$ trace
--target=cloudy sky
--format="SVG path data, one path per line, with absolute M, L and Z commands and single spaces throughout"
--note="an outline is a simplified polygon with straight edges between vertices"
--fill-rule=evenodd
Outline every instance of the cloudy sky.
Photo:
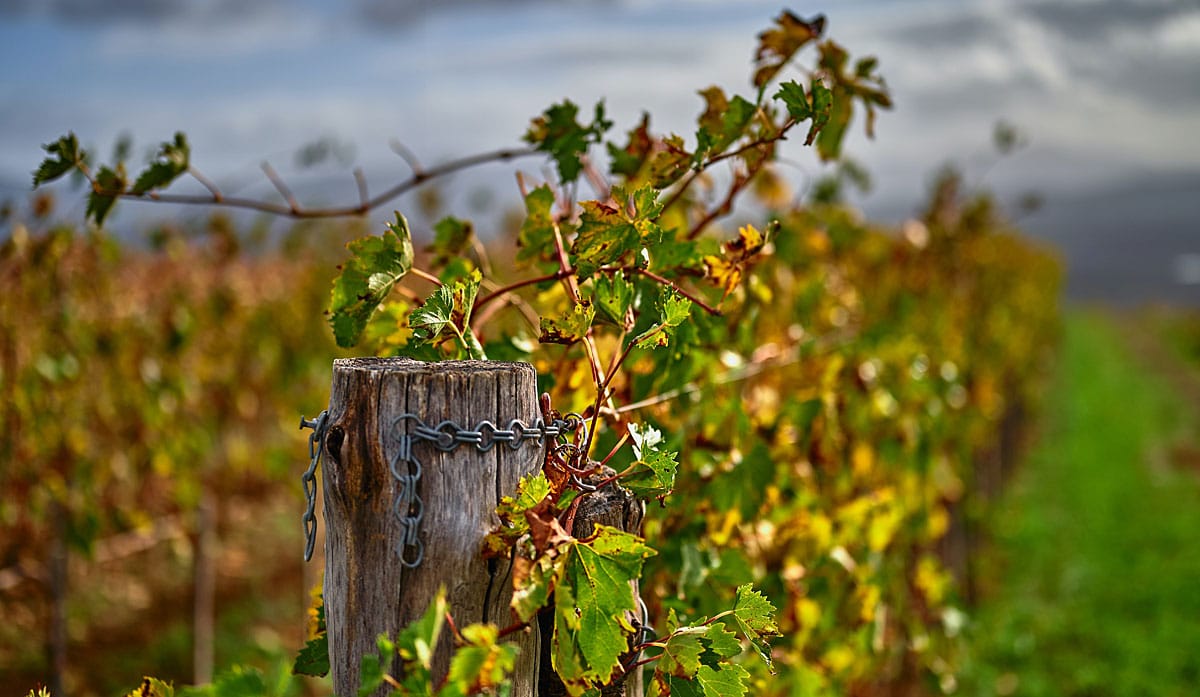
M 70 129 L 105 153 L 122 132 L 133 136 L 138 154 L 181 129 L 192 138 L 194 163 L 228 189 L 270 194 L 257 166 L 265 158 L 324 203 L 356 198 L 347 160 L 364 168 L 375 191 L 406 175 L 405 165 L 386 146 L 392 137 L 402 140 L 429 164 L 445 158 L 516 144 L 530 117 L 564 96 L 585 105 L 603 97 L 620 130 L 631 127 L 645 108 L 656 130 L 691 133 L 702 103 L 695 91 L 712 83 L 746 95 L 755 37 L 782 8 L 778 0 L 598 0 L 501 2 L 497 0 L 307 0 L 303 2 L 215 0 L 0 0 L 0 193 L 22 192 L 45 144 Z M 933 171 L 948 160 L 1010 200 L 1031 189 L 1046 198 L 1045 208 L 1020 222 L 1032 232 L 1063 245 L 1076 268 L 1071 284 L 1078 295 L 1134 300 L 1159 296 L 1200 302 L 1200 285 L 1187 285 L 1189 264 L 1200 266 L 1200 212 L 1200 4 L 1190 0 L 840 0 L 791 4 L 798 15 L 826 14 L 829 34 L 859 55 L 876 54 L 896 101 L 895 111 L 881 115 L 874 142 L 855 136 L 849 151 L 872 171 L 877 186 L 863 202 L 870 213 L 894 220 L 914 211 Z M 1018 126 L 1029 146 L 998 164 L 989 155 L 991 128 L 1001 118 Z M 296 172 L 296 150 L 322 137 L 341 143 L 344 161 Z M 783 151 L 799 184 L 821 173 L 816 161 L 796 142 Z M 510 179 L 500 178 L 501 196 L 516 196 Z M 137 217 L 127 202 L 117 225 Z

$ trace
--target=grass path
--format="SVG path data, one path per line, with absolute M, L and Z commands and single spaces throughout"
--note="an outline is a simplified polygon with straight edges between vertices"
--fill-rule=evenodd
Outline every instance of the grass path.
M 1069 315 L 1056 380 L 1046 403 L 1039 443 L 999 505 L 993 523 L 992 572 L 985 581 L 992 589 L 974 615 L 971 654 L 960 695 L 1200 695 L 1200 475 L 1171 461 L 1172 446 L 1186 439 L 1196 440 L 1196 410 L 1130 356 L 1115 326 L 1098 316 Z

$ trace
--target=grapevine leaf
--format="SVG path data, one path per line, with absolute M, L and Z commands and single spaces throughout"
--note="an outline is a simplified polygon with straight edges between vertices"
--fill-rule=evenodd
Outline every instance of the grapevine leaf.
M 126 184 L 126 174 L 123 165 L 118 164 L 115 169 L 105 166 L 101 167 L 96 175 L 95 187 L 89 194 L 85 215 L 92 218 L 98 226 L 102 226 L 104 220 L 110 212 L 116 201 L 117 195 L 125 190 Z
M 292 670 L 293 674 L 319 677 L 327 675 L 330 670 L 327 635 L 323 633 L 312 639 L 308 640 L 295 659 Z
M 727 630 L 723 624 L 718 622 L 711 625 L 705 633 L 707 648 L 721 658 L 730 658 L 739 654 L 742 648 L 736 634 Z
M 128 697 L 173 697 L 174 693 L 174 689 L 172 685 L 156 678 L 145 676 L 139 687 L 129 692 Z
M 706 276 L 716 285 L 723 288 L 728 295 L 741 280 L 744 269 L 751 259 L 762 251 L 766 243 L 766 236 L 750 224 L 739 229 L 738 237 L 722 244 L 722 254 L 704 256 L 704 264 L 706 268 Z
M 619 207 L 596 201 L 581 202 L 582 211 L 577 237 L 571 249 L 580 280 L 589 278 L 602 266 L 616 262 L 623 256 L 639 247 L 640 237 L 638 228 Z
M 548 186 L 543 185 L 532 190 L 525 196 L 526 216 L 518 235 L 518 250 L 517 259 L 522 261 L 534 258 L 549 258 L 549 253 L 553 250 L 554 232 L 554 221 L 551 211 L 556 198 Z
M 380 635 L 377 639 L 377 653 L 367 653 L 362 656 L 359 673 L 360 677 L 358 692 L 358 697 L 368 697 L 376 691 L 383 684 L 387 669 L 391 664 L 392 658 L 396 653 L 396 645 L 388 639 L 386 635 Z
M 697 681 L 674 676 L 656 669 L 654 677 L 651 683 L 649 693 L 650 697 L 705 697 L 702 687 Z
M 661 655 L 656 669 L 677 677 L 690 678 L 696 674 L 701 664 L 701 656 L 705 651 L 705 646 L 700 642 L 705 630 L 701 627 L 693 627 L 675 632 L 669 637 Z
M 590 538 L 570 543 L 555 592 L 554 634 L 552 641 L 552 662 L 571 695 L 579 695 L 588 687 L 608 682 L 619 668 L 619 656 L 628 649 L 627 635 L 634 630 L 626 618 L 626 613 L 633 613 L 638 606 L 629 582 L 639 577 L 644 560 L 655 553 L 640 538 L 611 527 L 597 524 L 595 534 Z
M 401 630 L 397 635 L 392 653 L 397 653 L 409 671 L 419 668 L 429 671 L 432 661 L 448 608 L 444 586 L 440 588 L 424 614 Z
M 673 488 L 677 471 L 676 453 L 648 451 L 643 453 L 643 457 L 632 465 L 629 473 L 621 478 L 621 485 L 637 496 L 645 498 L 663 497 L 670 493 Z
M 579 111 L 578 106 L 568 100 L 550 107 L 540 116 L 534 119 L 524 137 L 525 141 L 535 146 L 537 150 L 548 153 L 554 160 L 563 182 L 575 181 L 582 170 L 582 156 L 586 154 L 589 145 L 599 142 L 612 123 L 606 119 L 603 102 L 597 103 L 592 123 L 584 127 L 577 119 Z
M 773 636 L 779 633 L 774 619 L 775 607 L 767 598 L 749 584 L 745 584 L 737 588 L 733 613 L 740 626 L 747 635 L 768 635 Z
M 543 554 L 535 562 L 519 556 L 515 559 L 513 578 L 514 589 L 511 604 L 513 611 L 521 621 L 528 622 L 543 608 L 547 605 L 562 570 L 562 561 L 566 558 L 560 555 Z
M 627 329 L 631 328 L 633 317 L 630 311 L 634 303 L 635 293 L 634 285 L 627 280 L 622 273 L 596 277 L 594 281 L 594 300 L 598 313 L 598 317 L 603 320 Z
M 760 593 L 752 589 L 750 583 L 738 587 L 733 614 L 736 626 L 748 640 L 768 667 L 772 665 L 771 649 L 767 638 L 778 635 L 779 631 L 774 619 L 775 607 Z
M 448 216 L 434 224 L 435 239 L 428 249 L 435 254 L 435 262 L 436 266 L 442 266 L 459 255 L 470 246 L 474 233 L 473 224 L 469 221 L 461 220 L 452 216 Z
M 539 471 L 536 475 L 529 475 L 520 480 L 515 496 L 504 496 L 495 510 L 500 521 L 500 527 L 489 535 L 485 543 L 485 549 L 489 554 L 504 555 L 513 542 L 529 532 L 530 527 L 525 514 L 551 495 L 551 485 L 544 473 Z
M 80 162 L 84 159 L 77 138 L 72 131 L 61 137 L 55 142 L 43 145 L 43 149 L 48 155 L 33 173 L 33 184 L 34 188 L 59 178 L 77 167 Z
M 834 99 L 833 92 L 817 79 L 811 85 L 812 121 L 804 145 L 811 145 L 825 126 L 830 120 Z
M 823 125 L 816 139 L 817 151 L 821 159 L 825 161 L 835 160 L 840 156 L 842 143 L 851 118 L 853 106 L 851 96 L 845 89 L 836 89 L 830 92 L 830 105 Z
M 766 86 L 786 63 L 807 43 L 820 37 L 824 31 L 825 19 L 821 14 L 810 20 L 803 20 L 789 11 L 784 11 L 775 21 L 777 25 L 759 34 L 759 44 L 755 56 L 756 69 L 753 80 L 754 86 L 760 89 Z
M 429 297 L 421 307 L 413 311 L 409 318 L 409 323 L 416 344 L 433 344 L 443 337 L 447 330 L 456 337 L 468 358 L 482 359 L 482 348 L 470 328 L 471 313 L 481 281 L 481 275 L 478 270 L 473 270 L 469 275 L 438 287 Z
M 660 321 L 633 339 L 634 343 L 640 348 L 653 348 L 667 346 L 675 328 L 681 325 L 690 315 L 693 303 L 670 288 L 665 288 L 659 305 Z
M 662 140 L 662 148 L 651 157 L 649 169 L 649 182 L 655 189 L 663 189 L 678 181 L 684 174 L 688 172 L 693 163 L 699 161 L 706 149 L 698 145 L 696 155 L 687 151 L 682 137 L 673 134 Z M 701 133 L 707 134 L 707 130 L 701 129 Z
M 798 122 L 804 121 L 813 116 L 813 108 L 808 96 L 801 85 L 794 81 L 789 81 L 781 84 L 774 97 L 782 101 L 791 117 Z
M 739 665 L 731 663 L 718 663 L 715 667 L 708 665 L 702 665 L 697 672 L 696 681 L 702 688 L 704 697 L 740 697 L 745 694 L 748 688 L 749 673 Z
M 421 307 L 413 311 L 409 319 L 409 324 L 415 338 L 421 343 L 430 343 L 441 334 L 446 324 L 451 321 L 454 305 L 454 296 L 452 288 L 448 285 L 442 285 L 435 290 L 425 301 Z
M 352 257 L 343 265 L 333 284 L 328 313 L 338 346 L 349 347 L 357 344 L 371 316 L 391 292 L 395 284 L 410 271 L 413 261 L 413 249 L 408 224 L 402 215 L 396 212 L 396 221 L 388 224 L 383 235 L 366 237 L 347 243 Z
M 558 318 L 542 317 L 540 321 L 541 333 L 538 342 L 570 345 L 580 340 L 587 334 L 595 315 L 595 309 L 589 300 L 584 299 Z
M 140 195 L 152 189 L 165 187 L 189 168 L 190 148 L 185 135 L 181 132 L 176 132 L 173 142 L 166 142 L 162 143 L 154 161 L 139 175 L 132 188 L 132 193 Z
M 649 132 L 649 114 L 644 112 L 641 121 L 638 126 L 628 132 L 628 144 L 622 148 L 610 143 L 607 147 L 611 160 L 610 170 L 613 175 L 632 177 L 638 173 L 649 156 L 654 144 Z
M 460 632 L 465 643 L 457 648 L 451 662 L 445 686 L 438 693 L 439 697 L 456 697 L 486 693 L 502 685 L 507 676 L 512 673 L 519 649 L 515 644 L 498 644 L 499 630 L 495 625 L 473 624 L 463 628 Z

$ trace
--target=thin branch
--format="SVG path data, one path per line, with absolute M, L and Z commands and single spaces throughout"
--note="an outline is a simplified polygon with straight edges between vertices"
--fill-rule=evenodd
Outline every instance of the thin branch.
M 424 169 L 416 155 L 400 141 L 396 139 L 389 140 L 389 147 L 406 162 L 414 174 L 424 173 Z
M 609 415 L 616 416 L 664 403 L 686 395 L 698 393 L 704 388 L 724 385 L 748 379 L 774 368 L 783 367 L 797 363 L 801 358 L 801 345 L 795 345 L 787 354 L 779 354 L 755 363 L 751 363 L 740 369 L 731 370 L 724 374 L 715 378 L 706 380 L 704 384 L 690 382 L 678 388 L 613 409 L 606 410 Z M 855 334 L 849 331 L 815 340 L 811 346 L 815 343 L 817 351 L 835 349 L 848 343 Z
M 410 273 L 417 277 L 425 280 L 439 287 L 445 284 L 436 276 L 414 266 L 410 268 Z
M 625 270 L 636 272 L 670 288 L 699 306 L 707 313 L 714 316 L 721 316 L 722 312 L 718 309 L 711 306 L 701 298 L 695 294 L 688 291 L 672 281 L 653 272 L 643 268 L 637 267 L 625 267 Z
M 188 173 L 202 185 L 212 194 L 214 201 L 221 202 L 224 198 L 222 193 L 215 183 L 206 176 L 201 173 L 197 168 L 189 165 L 187 171 Z
M 765 164 L 765 160 L 754 165 L 744 176 L 736 177 L 722 203 L 707 212 L 688 232 L 687 239 L 692 240 L 698 237 L 706 227 L 717 219 L 729 214 L 732 210 L 734 201 L 738 195 L 753 179 Z
M 93 190 L 101 195 L 138 200 L 151 200 L 157 202 L 190 205 L 218 205 L 230 208 L 239 208 L 255 210 L 279 216 L 300 219 L 332 218 L 362 215 L 432 180 L 455 172 L 491 162 L 500 162 L 537 154 L 533 148 L 497 150 L 453 160 L 434 168 L 416 173 L 387 190 L 366 201 L 357 204 L 322 208 L 304 208 L 298 205 L 282 205 L 268 201 L 247 198 L 176 194 L 155 192 L 135 193 L 129 190 L 111 191 L 97 187 L 93 178 L 83 166 L 79 168 L 93 185 Z
M 264 161 L 261 166 L 265 174 L 278 191 L 289 205 L 292 212 L 295 213 L 300 210 L 300 206 L 294 195 L 286 185 L 272 166 L 268 162 Z
M 359 194 L 360 206 L 366 206 L 369 202 L 368 185 L 363 171 L 361 167 L 356 167 L 353 173 Z
M 561 280 L 571 275 L 576 271 L 572 268 L 561 269 L 553 273 L 535 277 L 527 278 L 499 288 L 480 299 L 476 302 L 474 307 L 476 311 L 481 307 L 514 291 L 527 286 L 549 281 L 557 280 Z
M 699 168 L 693 169 L 662 206 L 663 213 L 667 210 L 681 198 L 699 176 L 711 166 L 722 161 L 737 157 L 751 150 L 786 139 L 787 132 L 798 123 L 792 117 L 782 124 L 777 134 L 756 140 L 736 149 L 708 158 Z

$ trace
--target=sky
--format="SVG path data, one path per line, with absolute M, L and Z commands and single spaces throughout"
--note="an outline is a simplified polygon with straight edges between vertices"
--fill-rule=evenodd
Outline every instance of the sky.
M 258 165 L 268 159 L 309 202 L 328 203 L 357 200 L 351 167 L 361 165 L 376 192 L 409 174 L 404 162 L 387 148 L 397 138 L 429 165 L 456 156 L 518 144 L 530 117 L 565 97 L 586 106 L 603 97 L 618 132 L 634 126 L 642 110 L 651 112 L 653 129 L 691 134 L 703 103 L 696 91 L 713 83 L 750 97 L 750 63 L 756 36 L 782 8 L 781 3 L 752 0 L 436 0 L 304 0 L 0 0 L 0 194 L 23 196 L 44 144 L 70 130 L 105 155 L 121 133 L 132 135 L 138 158 L 180 129 L 192 140 L 193 163 L 229 192 L 271 196 Z M 1200 2 L 1177 0 L 829 0 L 789 5 L 800 16 L 827 15 L 827 34 L 858 55 L 876 55 L 897 105 L 878 119 L 875 141 L 866 140 L 858 123 L 847 150 L 873 173 L 874 189 L 859 202 L 875 217 L 896 221 L 916 212 L 934 172 L 947 161 L 960 165 L 970 183 L 995 190 L 1003 202 L 1037 191 L 1046 205 L 1018 222 L 1032 234 L 1061 245 L 1072 266 L 1071 291 L 1076 297 L 1130 302 L 1163 299 L 1200 304 L 1200 205 Z M 796 141 L 783 147 L 789 176 L 801 187 L 823 172 L 815 157 Z M 1028 145 L 1000 162 L 991 153 L 991 132 L 998 119 L 1016 125 Z M 340 156 L 318 167 L 299 169 L 295 153 L 320 138 L 337 144 Z M 499 202 L 518 202 L 510 164 L 492 169 Z M 154 204 L 123 202 L 113 225 L 131 225 Z M 537 175 L 542 166 L 528 161 L 519 166 Z

